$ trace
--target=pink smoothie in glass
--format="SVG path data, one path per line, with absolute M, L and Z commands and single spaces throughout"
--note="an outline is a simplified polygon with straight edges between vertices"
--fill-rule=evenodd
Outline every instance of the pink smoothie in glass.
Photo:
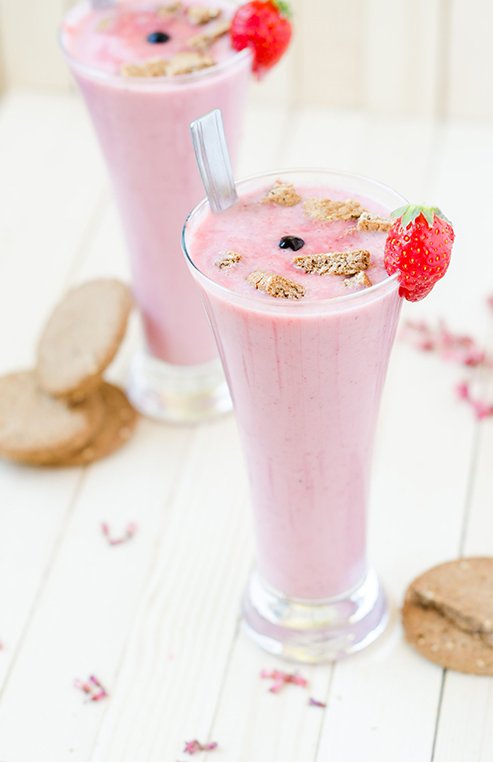
M 372 449 L 380 399 L 401 302 L 396 279 L 388 277 L 382 262 L 386 232 L 358 230 L 356 217 L 350 220 L 318 221 L 309 216 L 303 204 L 309 199 L 354 200 L 371 213 L 388 216 L 389 208 L 357 192 L 347 188 L 324 185 L 324 173 L 288 174 L 283 180 L 293 179 L 301 201 L 290 207 L 264 201 L 274 178 L 251 181 L 240 187 L 240 201 L 224 213 L 211 215 L 204 204 L 188 223 L 184 240 L 193 271 L 201 286 L 227 376 L 248 467 L 255 518 L 258 568 L 263 581 L 289 598 L 320 600 L 344 594 L 363 582 L 367 571 L 366 548 L 366 517 Z M 370 264 L 365 273 L 373 286 L 360 285 L 347 276 L 307 273 L 293 263 L 297 256 L 366 249 L 370 254 Z M 305 295 L 298 299 L 279 298 L 255 288 L 248 276 L 257 271 L 277 274 L 305 288 Z M 305 244 L 298 251 L 278 246 L 286 235 L 302 239 Z M 228 266 L 218 267 L 230 251 L 242 258 Z
M 183 220 L 190 208 L 202 196 L 201 183 L 195 163 L 189 132 L 190 122 L 214 108 L 222 109 L 228 139 L 234 153 L 238 144 L 250 67 L 249 52 L 236 53 L 232 50 L 227 33 L 218 35 L 236 7 L 222 0 L 209 3 L 121 1 L 113 8 L 95 11 L 87 1 L 78 5 L 67 15 L 62 28 L 62 45 L 92 117 L 109 169 L 130 252 L 134 293 L 142 315 L 148 349 L 154 357 L 172 364 L 185 366 L 202 364 L 217 357 L 217 351 L 195 287 L 181 256 L 180 237 Z M 193 7 L 218 11 L 217 17 L 203 24 L 196 23 L 200 18 L 189 10 Z M 187 67 L 186 53 L 196 57 L 191 66 L 205 66 L 188 73 L 175 73 Z M 149 62 L 157 59 L 159 76 L 150 76 Z M 211 35 L 209 44 L 195 41 L 197 35 Z

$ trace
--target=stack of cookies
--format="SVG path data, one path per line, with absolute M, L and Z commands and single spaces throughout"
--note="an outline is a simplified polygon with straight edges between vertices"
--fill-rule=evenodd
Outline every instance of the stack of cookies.
M 13 373 L 0 377 L 0 456 L 26 464 L 50 466 L 77 466 L 91 463 L 113 452 L 128 440 L 136 424 L 137 415 L 121 389 L 103 380 L 103 374 L 115 356 L 124 337 L 132 305 L 128 286 L 114 279 L 99 279 L 84 284 L 68 292 L 49 318 L 39 341 L 35 369 Z

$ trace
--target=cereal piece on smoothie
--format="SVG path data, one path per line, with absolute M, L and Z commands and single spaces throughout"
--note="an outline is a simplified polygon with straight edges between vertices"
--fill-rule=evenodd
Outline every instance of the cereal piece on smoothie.
M 216 25 L 212 30 L 192 36 L 187 42 L 188 47 L 201 51 L 207 50 L 212 45 L 221 37 L 228 33 L 230 26 L 230 21 L 225 21 Z
M 193 24 L 198 26 L 206 24 L 213 20 L 217 19 L 221 15 L 221 10 L 216 8 L 210 8 L 198 6 L 189 6 L 187 13 L 188 20 Z
M 169 61 L 167 73 L 172 76 L 192 73 L 215 65 L 215 61 L 212 57 L 198 52 L 181 52 L 174 55 Z
M 270 295 L 277 298 L 296 299 L 302 298 L 305 294 L 305 289 L 302 285 L 274 273 L 268 272 L 254 271 L 247 278 L 248 283 L 253 287 Z
M 360 203 L 349 199 L 344 201 L 339 201 L 328 199 L 321 199 L 313 198 L 307 200 L 304 204 L 304 208 L 309 217 L 315 220 L 329 222 L 340 220 L 358 219 L 365 210 Z
M 286 206 L 288 207 L 297 205 L 301 200 L 301 198 L 297 192 L 293 184 L 285 182 L 280 180 L 276 180 L 273 186 L 263 199 L 263 203 L 272 203 L 281 206 Z
M 142 63 L 136 63 L 126 64 L 122 67 L 121 72 L 122 75 L 128 77 L 162 77 L 167 75 L 169 62 L 167 60 L 157 58 L 155 59 L 151 59 Z
M 370 252 L 362 249 L 340 252 L 319 253 L 295 257 L 293 261 L 294 265 L 308 274 L 313 273 L 324 275 L 352 276 L 368 268 L 370 263 Z
M 357 220 L 356 228 L 360 231 L 370 231 L 387 232 L 393 224 L 393 219 L 382 217 L 369 212 L 363 212 Z
M 226 269 L 232 267 L 239 262 L 242 258 L 241 254 L 232 250 L 228 250 L 223 252 L 223 256 L 214 263 L 220 269 Z
M 367 288 L 373 285 L 366 272 L 362 270 L 355 275 L 348 278 L 344 280 L 344 285 L 348 288 L 360 288 L 358 287 Z
M 182 8 L 182 2 L 169 2 L 171 3 L 166 3 L 158 6 L 156 10 L 156 14 L 160 17 L 165 17 L 171 15 L 177 14 Z

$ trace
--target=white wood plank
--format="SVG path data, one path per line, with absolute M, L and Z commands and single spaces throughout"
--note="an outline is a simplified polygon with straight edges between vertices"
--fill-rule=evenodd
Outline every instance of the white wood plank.
M 75 678 L 85 679 L 94 672 L 113 694 L 113 683 L 142 592 L 142 587 L 159 557 L 166 578 L 169 574 L 170 555 L 160 555 L 159 538 L 169 539 L 170 500 L 191 434 L 187 428 L 166 429 L 150 422 L 141 422 L 137 434 L 126 447 L 110 458 L 90 468 L 61 547 L 53 560 L 44 591 L 25 638 L 24 645 L 13 667 L 0 710 L 0 746 L 3 758 L 19 760 L 87 760 L 95 734 L 108 705 L 84 705 L 83 696 L 72 687 Z M 109 548 L 101 533 L 100 524 L 106 520 L 117 536 L 130 520 L 137 522 L 139 529 L 135 539 L 126 546 Z M 183 537 L 182 543 L 175 545 L 175 566 L 179 563 L 188 539 Z M 64 473 L 50 472 L 49 479 L 54 486 L 67 477 Z M 25 734 L 16 719 L 29 718 L 30 734 Z M 11 577 L 20 573 L 15 560 L 9 570 Z M 183 505 L 174 510 L 182 512 L 189 507 Z M 175 516 L 175 522 L 182 523 L 182 516 Z M 164 641 L 161 649 L 168 650 L 168 644 Z M 181 581 L 176 579 L 177 592 Z
M 70 83 L 70 77 L 57 42 L 58 28 L 64 11 L 68 4 L 67 0 L 45 0 L 41 3 L 30 0 L 0 0 L 0 50 L 5 69 L 5 77 L 9 87 L 60 87 L 68 90 Z
M 262 652 L 241 632 L 234 647 L 211 736 L 222 744 L 218 751 L 206 756 L 207 760 L 242 761 L 303 761 L 314 760 L 325 710 L 321 708 L 308 706 L 310 696 L 322 702 L 327 699 L 332 671 L 331 665 L 318 667 L 289 665 Z M 260 678 L 259 673 L 262 668 L 270 670 L 277 669 L 300 672 L 310 683 L 307 689 L 289 685 L 280 694 L 272 694 L 268 692 L 269 682 Z
M 358 172 L 366 120 L 359 112 L 332 111 L 320 108 L 310 108 L 299 111 L 295 108 L 287 122 L 287 127 L 282 148 L 282 167 L 295 167 L 332 168 Z
M 449 31 L 443 28 L 443 4 L 438 0 L 415 0 L 411 3 L 392 0 L 370 0 L 359 5 L 365 20 L 365 62 L 359 73 L 364 83 L 362 105 L 379 114 L 408 115 L 434 115 L 440 102 L 439 89 L 442 85 L 440 78 L 440 37 Z
M 448 94 L 447 110 L 448 116 L 493 119 L 493 80 L 489 74 L 493 69 L 493 50 L 491 44 L 491 31 L 493 27 L 493 4 L 487 0 L 449 0 L 448 11 L 451 16 L 446 89 Z
M 0 335 L 0 364 L 2 372 L 30 362 L 41 319 L 59 295 L 67 269 L 77 253 L 80 232 L 85 228 L 91 213 L 88 195 L 74 193 L 72 198 L 67 198 L 66 188 L 79 171 L 86 180 L 84 169 L 97 180 L 99 163 L 91 143 L 77 152 L 72 149 L 87 129 L 80 121 L 80 111 L 72 99 L 26 95 L 12 95 L 3 100 L 0 115 L 0 202 L 2 208 L 0 223 L 0 321 L 4 328 Z M 56 480 L 51 472 L 18 467 L 2 462 L 0 469 L 0 605 L 3 614 L 0 639 L 7 645 L 0 659 L 0 689 L 4 685 L 22 643 L 24 633 L 37 598 L 45 583 L 51 560 L 61 542 L 74 500 L 80 487 L 82 473 L 78 470 L 60 472 Z
M 444 134 L 444 162 L 440 172 L 444 175 L 450 204 L 461 223 L 462 252 L 468 255 L 455 275 L 454 296 L 458 299 L 463 284 L 456 320 L 478 334 L 477 324 L 481 321 L 481 336 L 491 347 L 492 327 L 492 314 L 485 306 L 485 298 L 490 294 L 493 281 L 493 267 L 488 250 L 484 248 L 484 241 L 489 229 L 486 214 L 487 200 L 491 197 L 490 180 L 493 169 L 493 130 L 487 127 L 475 128 L 464 124 L 449 127 Z M 471 760 L 491 760 L 493 756 L 493 679 L 458 674 L 449 671 L 446 675 L 435 748 L 435 759 L 442 761 Z M 464 531 L 462 553 L 466 555 L 493 555 L 493 520 L 491 510 L 493 491 L 491 476 L 491 466 L 493 455 L 493 421 L 487 420 L 479 424 L 477 459 L 472 476 L 471 493 Z M 480 279 L 468 279 L 468 271 L 472 269 L 481 274 Z M 491 380 L 486 379 L 489 395 L 493 392 Z M 467 193 L 474 187 L 475 194 Z M 454 171 L 454 184 L 450 181 Z
M 15 331 L 2 331 L 2 370 L 31 362 L 40 324 L 52 307 L 68 276 L 72 261 L 78 255 L 79 247 L 85 245 L 93 218 L 97 213 L 106 190 L 106 179 L 99 152 L 77 99 L 69 97 L 33 97 L 28 95 L 9 98 L 3 110 L 2 131 L 7 143 L 2 143 L 0 162 L 2 183 L 0 197 L 7 198 L 5 215 L 0 222 L 0 312 L 5 327 L 15 325 Z
M 134 629 L 119 644 L 120 648 L 127 642 L 121 671 L 113 686 L 112 695 L 93 756 L 99 760 L 173 760 L 179 757 L 185 740 L 199 738 L 204 742 L 208 737 L 218 691 L 228 658 L 230 643 L 236 628 L 239 595 L 250 563 L 250 545 L 245 507 L 243 466 L 239 457 L 234 421 L 229 419 L 200 428 L 172 502 L 167 507 L 168 517 L 167 528 L 158 541 L 154 568 L 139 596 L 139 606 L 133 617 Z

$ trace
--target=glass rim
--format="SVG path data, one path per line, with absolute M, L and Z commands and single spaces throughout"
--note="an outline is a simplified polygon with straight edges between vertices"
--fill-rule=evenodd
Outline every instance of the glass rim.
M 90 4 L 90 0 L 81 0 L 65 13 L 58 29 L 57 37 L 59 46 L 67 61 L 78 71 L 89 76 L 93 79 L 116 83 L 122 86 L 137 89 L 144 86 L 151 88 L 165 85 L 171 88 L 178 88 L 187 84 L 218 75 L 228 68 L 245 60 L 251 61 L 252 54 L 249 48 L 238 51 L 233 51 L 231 56 L 221 62 L 195 72 L 173 76 L 149 77 L 124 77 L 120 74 L 106 71 L 86 63 L 71 54 L 65 41 L 64 34 L 63 22 L 77 9 Z M 225 0 L 232 5 L 237 5 L 236 0 Z M 133 0 L 134 4 L 140 0 Z
M 203 198 L 188 214 L 182 229 L 182 250 L 189 265 L 199 278 L 203 279 L 221 294 L 231 300 L 232 298 L 246 303 L 258 312 L 275 312 L 279 313 L 287 309 L 294 311 L 309 307 L 348 304 L 370 298 L 385 290 L 398 285 L 399 273 L 394 273 L 368 288 L 339 296 L 305 301 L 301 300 L 273 300 L 267 304 L 259 299 L 255 294 L 251 295 L 237 292 L 217 282 L 201 270 L 192 259 L 187 247 L 187 235 L 190 224 L 194 217 L 202 211 L 209 203 L 207 198 Z M 330 168 L 317 168 L 297 167 L 259 173 L 242 178 L 235 182 L 237 187 L 259 179 L 274 177 L 280 177 L 292 174 L 331 175 L 337 175 L 367 182 L 399 197 L 401 205 L 407 204 L 408 200 L 389 185 L 362 174 Z

